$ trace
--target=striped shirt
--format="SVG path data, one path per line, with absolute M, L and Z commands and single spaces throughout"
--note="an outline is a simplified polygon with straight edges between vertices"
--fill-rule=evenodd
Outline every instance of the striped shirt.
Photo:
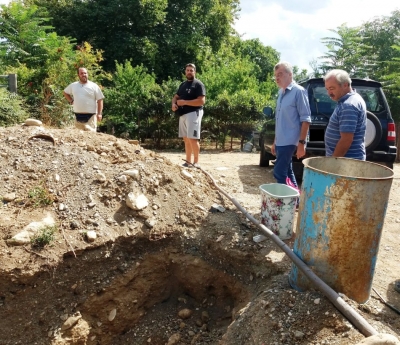
M 336 107 L 329 121 L 325 134 L 325 140 L 326 156 L 332 156 L 337 144 L 341 137 L 341 133 L 354 133 L 353 141 L 350 147 L 344 157 L 353 158 L 362 160 L 366 159 L 365 143 L 366 121 L 366 104 L 362 97 L 354 91 L 353 91 L 340 98 Z

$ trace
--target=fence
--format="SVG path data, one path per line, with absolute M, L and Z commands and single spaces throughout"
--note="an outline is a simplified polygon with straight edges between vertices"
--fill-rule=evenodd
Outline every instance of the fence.
M 13 93 L 17 93 L 17 74 L 10 74 L 6 75 L 0 75 L 0 87 L 7 87 L 9 91 Z

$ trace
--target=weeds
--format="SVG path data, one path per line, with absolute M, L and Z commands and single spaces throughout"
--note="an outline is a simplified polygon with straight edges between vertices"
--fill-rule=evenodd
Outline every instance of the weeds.
M 51 243 L 54 239 L 54 235 L 57 230 L 57 226 L 47 226 L 45 227 L 40 229 L 31 240 L 31 244 L 33 247 L 37 247 L 42 248 Z
M 49 205 L 53 203 L 54 199 L 54 198 L 47 189 L 41 186 L 39 186 L 34 188 L 28 192 L 28 197 L 33 200 L 32 201 L 33 205 L 36 207 Z

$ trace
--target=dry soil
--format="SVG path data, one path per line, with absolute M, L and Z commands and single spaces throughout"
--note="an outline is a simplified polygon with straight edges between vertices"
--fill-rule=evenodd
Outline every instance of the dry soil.
M 0 345 L 23 344 L 53 345 L 72 344 L 151 344 L 156 345 L 219 344 L 223 345 L 302 344 L 356 344 L 365 337 L 318 291 L 298 292 L 290 288 L 287 278 L 292 263 L 269 239 L 256 244 L 252 238 L 260 232 L 235 206 L 216 189 L 208 176 L 198 169 L 182 169 L 183 152 L 156 152 L 144 149 L 138 145 L 106 134 L 23 126 L 0 128 L 0 181 Z M 200 166 L 228 193 L 256 218 L 260 216 L 260 184 L 274 182 L 271 168 L 258 168 L 258 153 L 224 152 L 202 149 Z M 400 308 L 400 295 L 393 290 L 393 282 L 400 277 L 400 165 L 396 166 L 373 285 L 388 302 Z M 400 317 L 372 294 L 368 302 L 362 305 L 343 298 L 379 332 L 400 336 Z M 38 240 L 44 239 L 43 226 L 44 219 L 53 224 L 44 228 L 55 232 L 48 245 L 38 246 Z M 29 227 L 26 244 L 16 245 L 12 238 Z M 225 207 L 225 212 L 216 211 L 214 204 Z M 137 209 L 128 206 L 127 200 L 132 200 Z M 292 247 L 295 236 L 285 243 Z

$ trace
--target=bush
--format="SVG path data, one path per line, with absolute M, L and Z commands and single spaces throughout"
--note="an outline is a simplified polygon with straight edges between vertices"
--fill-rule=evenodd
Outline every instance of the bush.
M 12 126 L 19 123 L 24 122 L 29 116 L 25 109 L 25 106 L 20 96 L 14 93 L 11 93 L 4 88 L 0 88 L 0 126 L 6 127 L 8 126 Z

